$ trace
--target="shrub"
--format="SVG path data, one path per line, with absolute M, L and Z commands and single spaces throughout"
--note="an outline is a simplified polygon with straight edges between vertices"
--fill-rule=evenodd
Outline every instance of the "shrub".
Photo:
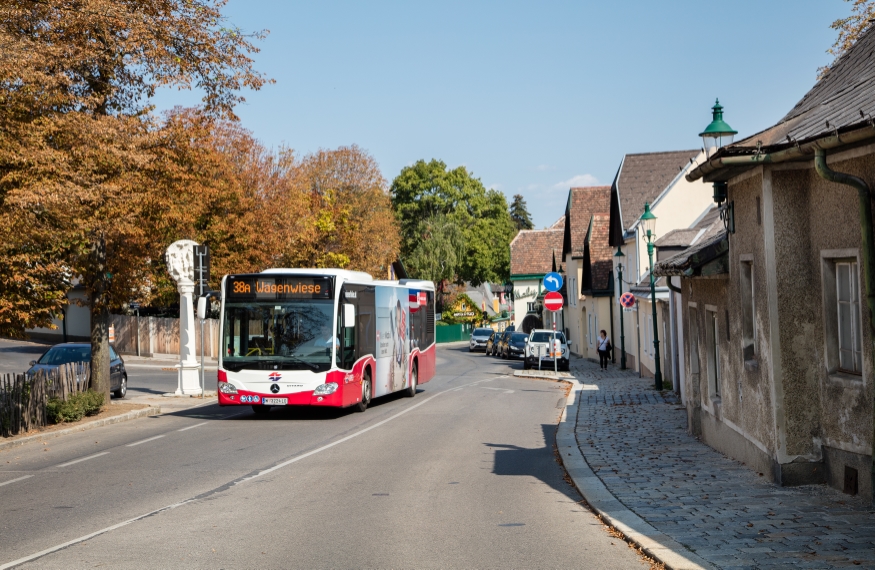
M 66 402 L 57 398 L 51 398 L 47 404 L 47 417 L 52 423 L 73 422 L 81 420 L 84 416 L 91 416 L 99 413 L 104 403 L 104 394 L 88 391 L 86 392 L 72 394 Z

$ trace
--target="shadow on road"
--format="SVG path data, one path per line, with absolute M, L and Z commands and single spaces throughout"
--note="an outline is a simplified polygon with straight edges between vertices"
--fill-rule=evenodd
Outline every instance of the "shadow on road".
M 580 501 L 581 497 L 575 488 L 566 481 L 566 473 L 561 463 L 555 444 L 556 425 L 542 424 L 542 428 L 545 446 L 540 448 L 525 448 L 514 445 L 491 443 L 484 443 L 484 445 L 495 450 L 493 473 L 500 476 L 526 476 L 533 477 L 547 484 L 555 490 L 565 495 L 574 501 Z

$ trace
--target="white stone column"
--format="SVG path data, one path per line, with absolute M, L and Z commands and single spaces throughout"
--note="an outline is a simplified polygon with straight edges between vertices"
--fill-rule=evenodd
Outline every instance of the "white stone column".
M 191 240 L 180 240 L 170 245 L 165 254 L 168 270 L 172 277 L 177 283 L 177 288 L 180 295 L 180 317 L 179 322 L 180 346 L 180 362 L 175 366 L 178 370 L 178 387 L 175 394 L 180 395 L 200 394 L 201 390 L 199 379 L 199 364 L 196 359 L 195 340 L 195 321 L 193 295 L 194 291 L 194 255 L 193 248 L 197 243 Z

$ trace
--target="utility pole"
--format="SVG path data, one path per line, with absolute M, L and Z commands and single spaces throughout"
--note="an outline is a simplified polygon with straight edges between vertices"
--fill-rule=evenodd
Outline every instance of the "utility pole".
M 620 363 L 620 369 L 625 371 L 626 367 L 625 337 L 624 335 L 624 315 L 625 309 L 621 304 L 619 317 L 620 323 L 620 346 L 621 350 Z M 617 251 L 614 256 L 614 257 L 618 258 L 617 271 L 618 269 L 618 299 L 623 295 L 623 269 L 622 258 L 625 257 L 620 247 L 618 246 Z

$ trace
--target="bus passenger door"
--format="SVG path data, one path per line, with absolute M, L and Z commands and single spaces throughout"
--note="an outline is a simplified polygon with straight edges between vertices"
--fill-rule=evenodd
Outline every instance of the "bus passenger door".
M 352 369 L 356 359 L 356 347 L 355 306 L 348 303 L 344 303 L 340 305 L 340 317 L 338 321 L 342 327 L 340 332 L 341 344 L 338 367 L 347 371 Z

